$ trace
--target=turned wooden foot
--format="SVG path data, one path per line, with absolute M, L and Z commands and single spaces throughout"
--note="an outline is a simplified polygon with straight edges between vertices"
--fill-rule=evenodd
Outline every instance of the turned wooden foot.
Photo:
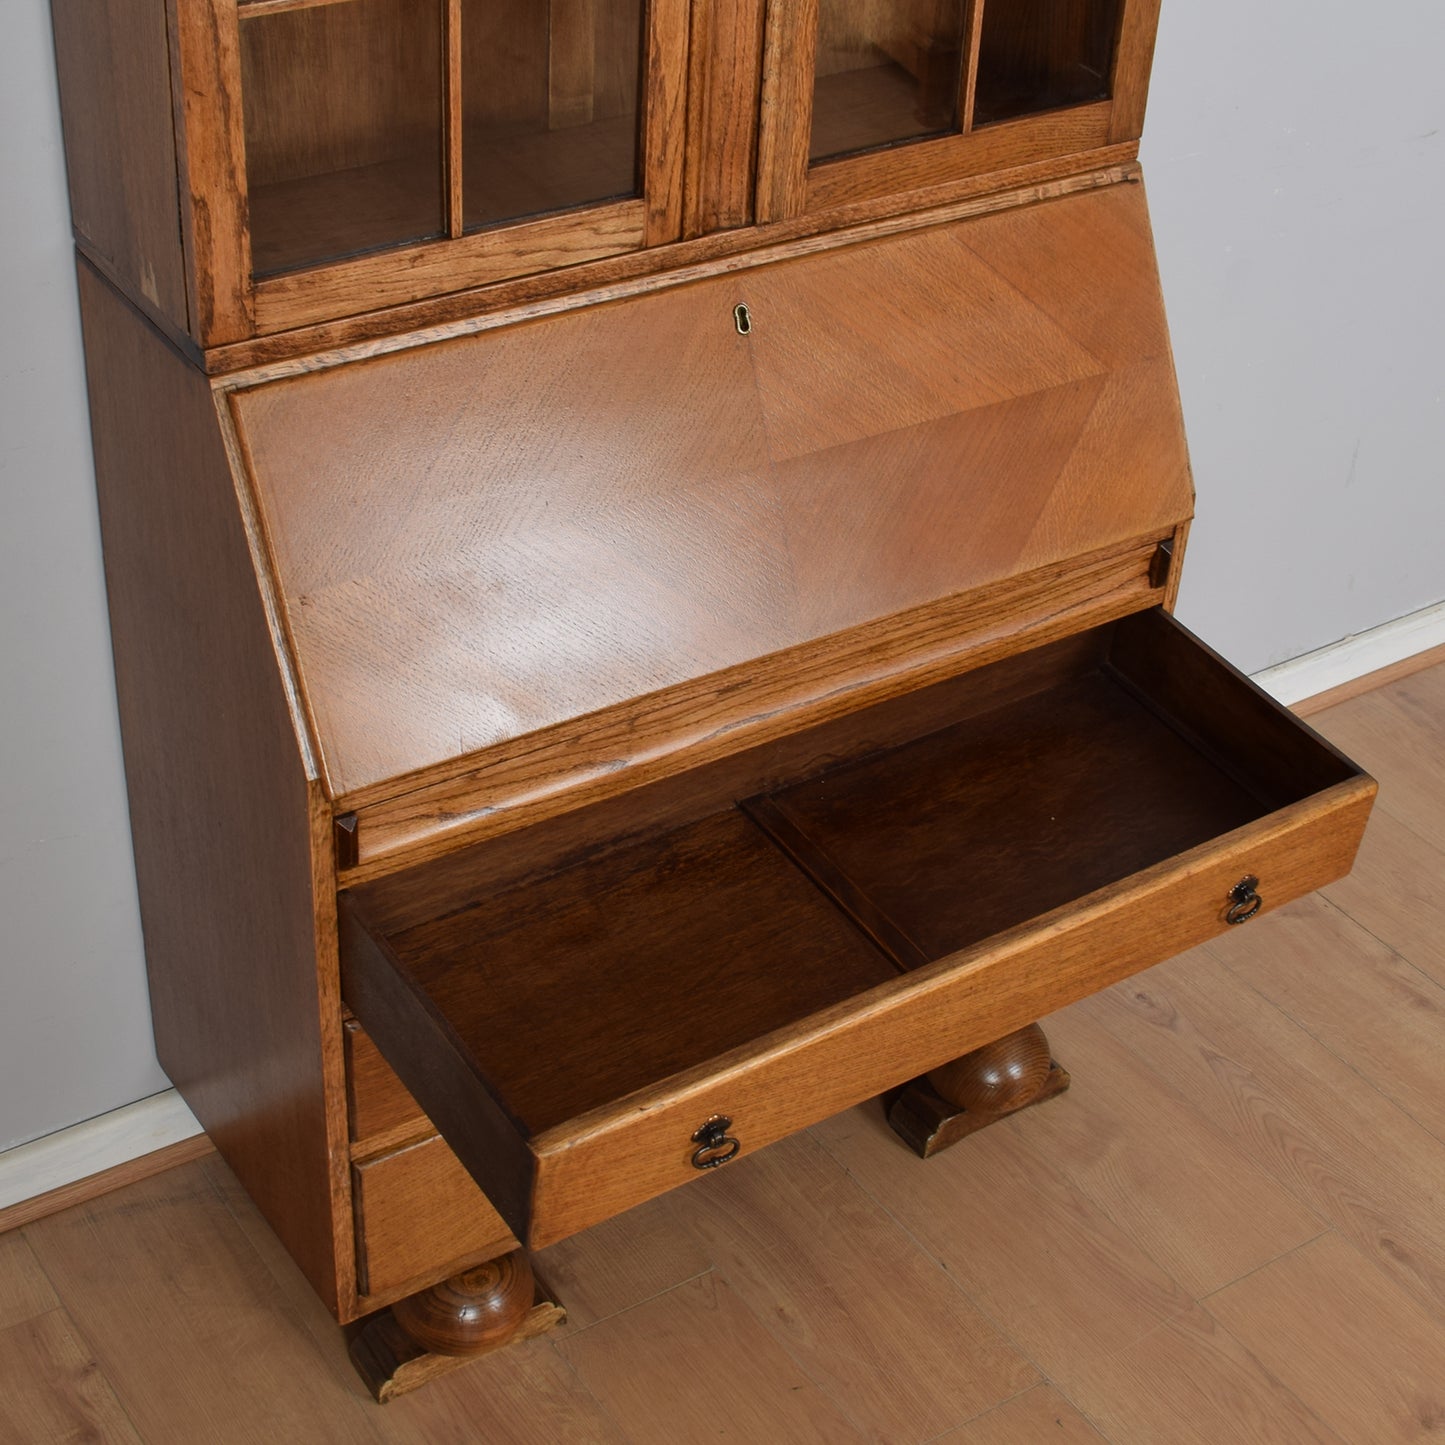
M 1055 1096 L 1069 1087 L 1069 1075 L 1052 1058 L 1043 1028 L 1033 1024 L 955 1059 L 906 1085 L 892 1101 L 887 1115 L 892 1128 L 920 1155 L 926 1158 L 997 1120 Z
M 565 1313 L 536 1281 L 526 1254 L 519 1250 L 473 1268 L 400 1301 L 365 1322 L 350 1341 L 350 1358 L 379 1403 L 384 1403 L 478 1357 L 524 1339 L 531 1339 L 564 1321 Z

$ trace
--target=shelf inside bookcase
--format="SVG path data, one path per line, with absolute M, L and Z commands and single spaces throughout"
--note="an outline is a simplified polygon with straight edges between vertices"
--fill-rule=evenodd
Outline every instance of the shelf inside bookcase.
M 513 127 L 506 131 L 479 124 L 469 125 L 463 135 L 463 196 L 465 229 L 473 229 L 638 195 L 638 117 L 633 113 L 554 130 Z

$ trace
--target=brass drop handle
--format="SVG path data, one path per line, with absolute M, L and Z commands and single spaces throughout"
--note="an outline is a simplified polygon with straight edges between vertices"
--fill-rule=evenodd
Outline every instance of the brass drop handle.
M 741 1146 L 739 1140 L 728 1135 L 733 1123 L 730 1117 L 718 1115 L 708 1119 L 691 1137 L 691 1141 L 699 1145 L 692 1155 L 691 1161 L 694 1167 L 700 1169 L 710 1169 L 719 1167 L 727 1163 L 739 1153 Z
M 1240 925 L 1250 920 L 1260 911 L 1264 901 L 1257 891 L 1260 880 L 1255 875 L 1248 875 L 1231 889 L 1230 897 L 1232 901 L 1225 915 L 1225 922 L 1230 925 Z

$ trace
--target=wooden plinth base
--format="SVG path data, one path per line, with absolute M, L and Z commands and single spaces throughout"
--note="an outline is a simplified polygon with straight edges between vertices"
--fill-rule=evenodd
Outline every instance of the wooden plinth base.
M 1050 1056 L 1047 1040 L 1039 1025 L 1031 1025 L 964 1056 L 905 1085 L 888 1103 L 888 1124 L 924 1159 L 993 1123 L 1064 1092 L 1070 1085 L 1070 1075 Z
M 390 1308 L 368 1319 L 351 1339 L 348 1351 L 353 1364 L 378 1403 L 384 1403 L 410 1392 L 481 1357 L 545 1333 L 566 1321 L 566 1310 L 547 1297 L 548 1291 L 537 1281 L 530 1309 L 522 1316 L 514 1332 L 466 1355 L 436 1353 L 419 1344 L 401 1327 Z

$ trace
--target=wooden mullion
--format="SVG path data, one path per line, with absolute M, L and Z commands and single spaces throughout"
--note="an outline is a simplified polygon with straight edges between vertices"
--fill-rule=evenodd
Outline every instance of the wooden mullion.
M 754 218 L 755 181 L 764 30 L 764 0 L 714 0 L 707 6 L 694 8 L 690 35 L 689 80 L 683 222 L 683 237 L 694 238 L 714 231 L 750 225 Z
M 759 223 L 787 220 L 802 214 L 806 208 L 813 97 L 813 83 L 819 19 L 818 0 L 769 0 L 766 13 L 761 104 L 761 123 L 757 150 L 756 219 Z
M 447 235 L 455 240 L 464 234 L 463 187 L 463 124 L 461 0 L 445 0 L 444 31 L 444 65 L 443 90 L 445 113 L 444 179 Z
M 1161 0 L 1126 0 L 1117 41 L 1111 89 L 1113 108 L 1109 136 L 1111 142 L 1137 140 L 1142 132 Z
M 236 8 L 219 0 L 169 0 L 167 11 L 175 74 L 180 80 L 173 88 L 177 135 L 181 138 L 182 232 L 190 268 L 187 287 L 191 331 L 204 346 L 239 341 L 254 331 L 254 297 L 250 235 L 247 217 L 249 186 L 245 163 L 245 141 L 241 94 L 240 22 Z
M 677 240 L 682 233 L 690 6 L 686 0 L 647 0 L 643 95 L 643 193 L 646 214 L 643 245 L 653 246 Z
M 974 124 L 982 30 L 986 0 L 970 0 L 965 42 L 963 84 L 960 99 L 960 126 L 962 134 L 971 134 Z

